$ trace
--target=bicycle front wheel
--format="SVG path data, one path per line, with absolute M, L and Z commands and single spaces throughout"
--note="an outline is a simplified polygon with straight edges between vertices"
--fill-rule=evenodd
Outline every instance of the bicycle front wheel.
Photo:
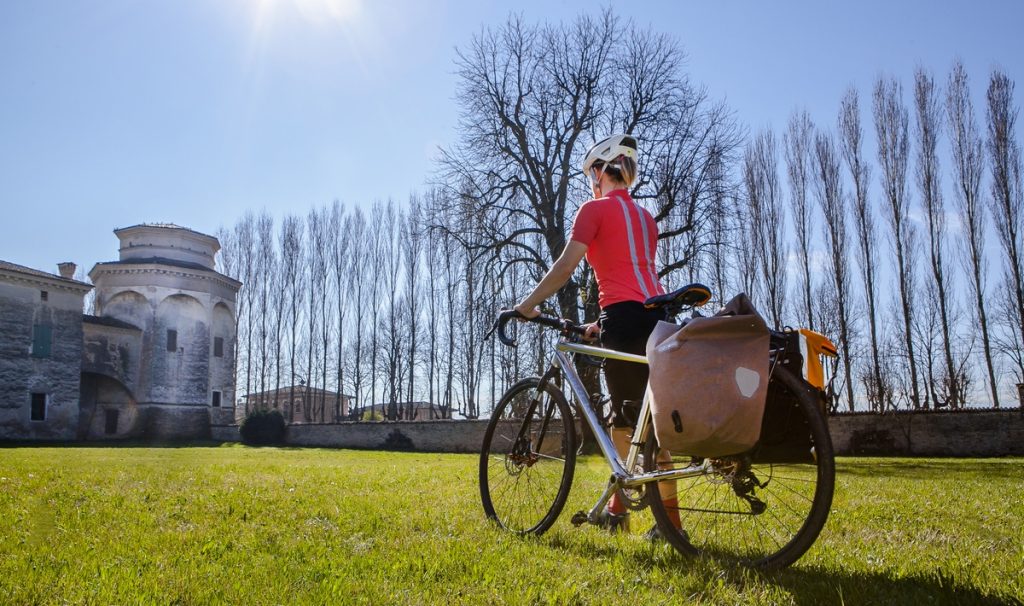
M 576 433 L 571 411 L 562 392 L 548 381 L 541 390 L 539 378 L 529 378 L 516 383 L 502 397 L 493 412 L 485 433 L 479 463 L 479 478 L 482 503 L 486 515 L 504 528 L 520 534 L 541 534 L 553 524 L 566 502 L 574 474 Z
M 691 555 L 707 555 L 761 569 L 778 569 L 792 564 L 809 549 L 822 529 L 830 510 L 834 487 L 834 455 L 826 421 L 820 410 L 820 398 L 815 390 L 788 370 L 780 367 L 775 369 L 770 382 L 760 441 L 752 451 L 741 455 L 708 459 L 659 451 L 652 430 L 645 446 L 645 470 L 689 467 L 698 474 L 681 480 L 649 484 L 648 500 L 662 535 L 680 552 Z

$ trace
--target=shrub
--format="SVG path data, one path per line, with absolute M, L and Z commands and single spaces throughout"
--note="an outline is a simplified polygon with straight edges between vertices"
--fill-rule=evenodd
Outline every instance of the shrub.
M 286 427 L 284 418 L 279 410 L 272 410 L 263 409 L 250 412 L 243 421 L 240 427 L 240 432 L 243 443 L 249 445 L 274 445 L 283 444 Z
M 363 411 L 360 420 L 363 421 L 383 421 L 384 417 L 382 413 L 375 410 L 368 409 Z

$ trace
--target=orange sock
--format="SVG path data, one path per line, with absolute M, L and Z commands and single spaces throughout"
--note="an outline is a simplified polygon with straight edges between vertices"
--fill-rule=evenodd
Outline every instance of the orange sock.
M 677 528 L 681 528 L 681 521 L 679 516 L 678 501 L 676 498 L 662 500 L 671 522 Z
M 632 429 L 623 427 L 611 427 L 610 433 L 613 443 L 620 458 L 624 460 L 629 450 L 632 433 Z M 609 512 L 616 515 L 622 515 L 627 513 L 627 509 L 623 498 L 620 491 L 616 491 L 612 496 L 607 506 Z
M 626 508 L 621 499 L 618 490 L 612 496 L 607 506 L 609 512 L 616 515 L 622 515 L 626 513 Z

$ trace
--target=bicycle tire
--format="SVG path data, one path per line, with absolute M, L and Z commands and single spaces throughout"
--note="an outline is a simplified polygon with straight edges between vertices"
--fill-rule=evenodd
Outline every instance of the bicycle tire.
M 676 528 L 661 497 L 662 488 L 656 483 L 648 484 L 648 501 L 661 535 L 681 553 L 692 556 L 705 555 L 763 570 L 782 569 L 799 559 L 814 543 L 827 520 L 833 499 L 835 466 L 833 449 L 826 421 L 820 409 L 820 393 L 786 368 L 776 367 L 770 380 L 766 412 L 759 445 L 740 456 L 700 460 L 703 474 L 677 481 L 678 509 L 682 530 Z M 655 460 L 659 451 L 652 427 L 645 447 L 644 468 L 649 471 L 659 467 Z M 697 466 L 699 458 L 672 454 L 672 466 Z
M 576 455 L 576 440 L 575 423 L 564 394 L 548 381 L 539 393 L 540 379 L 533 377 L 517 382 L 503 394 L 492 414 L 484 436 L 479 462 L 479 479 L 481 499 L 486 516 L 503 528 L 519 534 L 541 534 L 551 527 L 564 507 L 572 484 Z M 543 396 L 534 402 L 534 394 Z

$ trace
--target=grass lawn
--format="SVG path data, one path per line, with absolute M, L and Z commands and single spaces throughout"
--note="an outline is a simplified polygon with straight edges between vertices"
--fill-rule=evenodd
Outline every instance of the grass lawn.
M 69 603 L 116 604 L 280 604 L 303 603 L 428 604 L 651 604 L 705 603 L 760 604 L 1018 604 L 1024 601 L 1024 459 L 840 459 L 834 510 L 817 544 L 794 567 L 778 573 L 760 574 L 679 556 L 668 547 L 648 544 L 638 534 L 610 537 L 593 528 L 572 528 L 568 516 L 595 499 L 605 474 L 600 459 L 582 459 L 567 509 L 551 531 L 539 538 L 521 538 L 503 533 L 485 521 L 479 501 L 475 456 L 299 449 L 232 447 L 149 448 L 0 448 L 0 604 Z

